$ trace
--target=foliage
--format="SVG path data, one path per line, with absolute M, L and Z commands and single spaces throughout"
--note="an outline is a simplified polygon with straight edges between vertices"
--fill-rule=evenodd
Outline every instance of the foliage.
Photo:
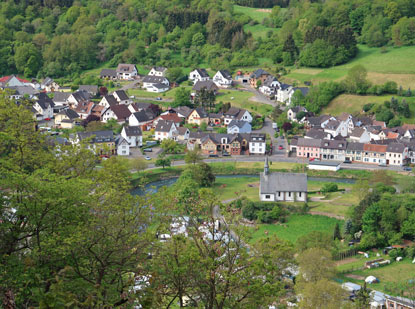
M 367 79 L 367 70 L 361 65 L 356 65 L 349 70 L 345 80 L 344 83 L 344 88 L 345 88 L 347 92 L 351 93 L 360 94 L 366 94 L 367 91 L 370 86 L 370 84 L 368 80 Z
M 192 105 L 190 99 L 190 91 L 183 87 L 178 87 L 180 88 L 176 90 L 175 95 L 174 102 L 173 100 L 172 107 L 184 106 L 188 106 L 191 107 Z
M 321 192 L 325 194 L 330 192 L 334 192 L 338 191 L 338 185 L 335 183 L 328 183 L 324 184 L 321 190 Z
M 243 217 L 249 220 L 257 220 L 262 223 L 272 223 L 278 221 L 283 221 L 285 216 L 286 212 L 281 206 L 276 203 L 255 202 L 248 200 L 243 200 L 242 213 Z
M 199 148 L 195 148 L 195 149 L 187 151 L 185 157 L 185 163 L 187 164 L 191 164 L 189 163 L 195 164 L 201 161 L 202 159 L 202 157 L 200 153 L 200 149 Z
M 172 166 L 171 165 L 171 159 L 167 157 L 163 154 L 159 155 L 155 163 L 155 166 L 160 166 L 164 169 L 166 167 Z

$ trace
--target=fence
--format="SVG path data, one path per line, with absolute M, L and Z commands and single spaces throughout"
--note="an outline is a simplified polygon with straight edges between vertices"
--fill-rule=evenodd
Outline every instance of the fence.
M 341 252 L 334 256 L 333 259 L 339 261 L 337 260 L 341 260 L 357 255 L 358 249 L 354 248 L 343 252 Z

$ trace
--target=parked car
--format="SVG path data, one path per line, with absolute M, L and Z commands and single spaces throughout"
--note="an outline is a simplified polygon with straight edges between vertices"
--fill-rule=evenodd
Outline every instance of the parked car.
M 284 147 L 280 145 L 278 148 L 279 150 L 283 150 L 284 148 Z
M 145 156 L 145 160 L 150 160 L 152 159 L 148 156 Z
M 309 162 L 311 162 L 315 161 L 315 158 L 309 158 Z
M 212 158 L 216 158 L 219 156 L 216 154 L 210 154 L 209 157 Z
M 404 172 L 405 171 L 407 171 L 411 172 L 412 170 L 412 168 L 407 166 L 403 167 Z
M 161 101 L 163 99 L 160 97 L 156 97 L 157 102 L 158 101 Z
M 152 152 L 152 148 L 146 148 L 142 150 L 144 151 L 142 152 Z
M 353 162 L 350 160 L 346 159 L 343 163 L 347 164 L 351 164 Z
M 225 153 L 224 151 L 223 156 L 230 156 L 230 154 L 226 152 Z
M 385 163 L 379 163 L 378 166 L 383 167 L 387 167 L 387 164 Z

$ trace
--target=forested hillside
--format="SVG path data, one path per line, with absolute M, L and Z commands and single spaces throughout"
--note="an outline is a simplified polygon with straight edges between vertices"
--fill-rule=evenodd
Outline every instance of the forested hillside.
M 189 67 L 204 64 L 214 69 L 221 68 L 233 69 L 238 67 L 258 65 L 258 59 L 263 58 L 271 59 L 273 63 L 281 63 L 287 67 L 294 64 L 313 67 L 326 67 L 346 62 L 357 54 L 356 43 L 379 47 L 390 44 L 398 46 L 415 44 L 415 0 L 376 1 L 340 0 L 318 1 L 282 1 L 238 0 L 234 3 L 229 0 L 177 0 L 173 1 L 133 0 L 128 1 L 108 0 L 75 1 L 67 0 L 12 0 L 0 2 L 0 74 L 18 73 L 28 77 L 61 76 L 74 77 L 84 70 L 93 68 L 103 63 L 114 66 L 121 62 L 176 67 Z M 234 4 L 256 7 L 260 10 L 273 7 L 262 23 L 270 30 L 265 37 L 257 37 L 246 30 L 246 25 L 256 25 L 258 21 L 239 11 L 234 11 Z

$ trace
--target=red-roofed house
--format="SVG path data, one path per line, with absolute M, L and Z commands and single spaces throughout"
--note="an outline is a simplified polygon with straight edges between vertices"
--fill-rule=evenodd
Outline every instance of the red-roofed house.
M 364 144 L 363 149 L 363 162 L 366 163 L 382 164 L 386 164 L 386 157 L 387 145 L 369 144 Z
M 22 86 L 30 84 L 30 81 L 23 79 L 20 78 L 14 75 L 9 75 L 11 76 L 5 76 L 0 78 L 0 88 L 16 86 Z
M 154 120 L 153 125 L 154 129 L 156 127 L 159 120 L 172 121 L 177 126 L 175 127 L 179 127 L 181 123 L 183 120 L 175 113 L 171 113 L 169 114 L 161 115 Z

